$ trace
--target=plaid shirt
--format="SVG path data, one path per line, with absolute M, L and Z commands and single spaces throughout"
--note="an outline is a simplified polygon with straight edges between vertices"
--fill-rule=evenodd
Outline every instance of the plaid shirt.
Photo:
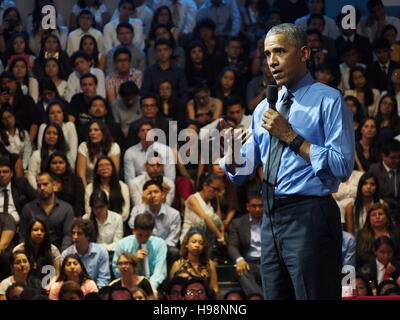
M 141 71 L 133 68 L 131 68 L 130 71 L 128 78 L 121 78 L 117 71 L 112 72 L 106 79 L 105 82 L 106 90 L 110 89 L 114 89 L 117 94 L 118 94 L 118 98 L 120 98 L 118 93 L 120 85 L 124 82 L 128 80 L 132 80 L 138 87 L 139 89 L 141 88 L 143 75 Z

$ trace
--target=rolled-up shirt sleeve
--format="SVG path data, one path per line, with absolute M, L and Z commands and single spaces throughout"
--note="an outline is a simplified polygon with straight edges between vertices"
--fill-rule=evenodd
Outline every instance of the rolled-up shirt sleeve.
M 310 158 L 312 167 L 315 175 L 322 179 L 338 179 L 343 182 L 347 180 L 351 174 L 354 166 L 355 141 L 352 117 L 349 110 L 344 101 L 342 96 L 338 96 L 332 103 L 325 103 L 322 111 L 324 135 L 326 138 L 323 146 L 311 144 L 310 151 Z

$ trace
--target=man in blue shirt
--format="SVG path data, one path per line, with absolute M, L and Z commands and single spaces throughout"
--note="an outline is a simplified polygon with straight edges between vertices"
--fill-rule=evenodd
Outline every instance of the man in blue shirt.
M 267 61 L 276 82 L 280 89 L 276 105 L 277 112 L 270 106 L 267 99 L 263 100 L 254 111 L 251 125 L 252 135 L 242 147 L 240 153 L 244 161 L 239 165 L 234 156 L 233 148 L 229 148 L 227 155 L 222 159 L 220 164 L 233 182 L 239 184 L 254 173 L 258 166 L 262 164 L 264 171 L 263 196 L 266 215 L 262 223 L 261 273 L 265 299 L 339 299 L 341 295 L 341 252 L 342 236 L 339 209 L 331 196 L 338 188 L 339 182 L 347 180 L 353 170 L 355 145 L 352 116 L 339 91 L 317 82 L 312 78 L 307 68 L 307 61 L 310 56 L 310 49 L 307 45 L 307 36 L 301 28 L 292 24 L 282 24 L 272 28 L 267 34 L 264 45 Z M 226 136 L 232 136 L 232 129 L 227 129 Z M 240 135 L 234 134 L 235 139 L 241 139 Z
M 133 235 L 124 238 L 117 242 L 112 262 L 112 268 L 116 277 L 120 276 L 117 266 L 118 257 L 123 253 L 132 253 L 141 263 L 140 274 L 148 277 L 153 287 L 157 289 L 167 276 L 166 258 L 167 254 L 167 246 L 165 240 L 151 235 L 155 224 L 155 220 L 153 216 L 147 213 L 143 213 L 136 216 L 134 222 Z

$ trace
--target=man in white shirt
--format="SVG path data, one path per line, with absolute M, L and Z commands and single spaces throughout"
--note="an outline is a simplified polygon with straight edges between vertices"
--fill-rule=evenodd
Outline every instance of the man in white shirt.
M 395 17 L 386 15 L 384 6 L 381 0 L 369 0 L 367 4 L 368 9 L 370 14 L 369 16 L 362 17 L 357 28 L 357 32 L 361 35 L 368 37 L 371 43 L 375 40 L 381 36 L 381 33 L 384 26 L 390 24 L 394 26 L 398 31 L 396 41 L 400 41 L 400 19 Z
M 78 18 L 78 22 L 79 28 L 73 31 L 68 35 L 67 46 L 67 52 L 70 57 L 75 51 L 79 50 L 80 40 L 84 35 L 89 34 L 93 36 L 96 40 L 99 52 L 103 52 L 103 39 L 102 41 L 103 36 L 102 32 L 92 27 L 94 19 L 93 15 L 89 9 L 84 9 L 79 12 Z
M 173 25 L 177 27 L 180 34 L 187 34 L 192 32 L 195 26 L 196 20 L 197 8 L 196 3 L 192 0 L 158 0 L 153 2 L 154 10 L 162 6 L 167 6 L 170 10 L 172 15 Z
M 150 130 L 154 129 L 154 124 L 149 120 L 143 120 L 141 124 L 138 128 L 138 134 L 140 141 L 139 143 L 127 149 L 124 156 L 124 173 L 125 181 L 128 182 L 134 178 L 146 172 L 145 169 L 145 163 L 149 156 L 156 152 L 161 159 L 164 166 L 164 176 L 168 177 L 171 181 L 175 181 L 176 171 L 175 165 L 176 163 L 175 155 L 170 147 L 164 144 L 157 142 L 151 141 L 150 136 L 147 136 Z
M 353 46 L 355 45 L 345 45 L 347 46 L 343 48 L 342 54 L 341 52 L 341 58 L 345 61 L 339 65 L 340 72 L 341 76 L 341 80 L 337 88 L 343 93 L 345 92 L 345 91 L 350 89 L 349 79 L 350 73 L 351 68 L 352 68 L 356 66 L 362 66 L 360 67 L 366 68 L 365 64 L 358 63 L 359 59 L 357 49 Z
M 132 201 L 135 206 L 142 204 L 142 197 L 144 193 L 143 187 L 149 180 L 154 180 L 162 182 L 163 189 L 166 197 L 166 202 L 168 205 L 172 205 L 174 199 L 175 191 L 175 185 L 173 181 L 167 177 L 163 177 L 163 170 L 164 166 L 161 162 L 161 158 L 157 156 L 158 157 L 152 157 L 147 160 L 145 164 L 146 172 L 128 181 L 127 180 Z
M 142 20 L 135 18 L 130 18 L 130 17 L 134 11 L 135 6 L 132 0 L 121 0 L 119 3 L 119 18 L 112 21 L 105 25 L 103 32 L 104 36 L 103 44 L 104 44 L 105 51 L 108 51 L 120 44 L 117 38 L 117 33 L 116 29 L 119 23 L 124 22 L 129 22 L 134 29 L 134 38 L 133 43 L 139 48 L 143 50 L 144 48 L 144 41 L 143 24 Z
M 86 52 L 82 51 L 76 51 L 71 57 L 71 63 L 75 71 L 72 72 L 68 78 L 67 85 L 66 99 L 69 103 L 73 95 L 82 92 L 80 81 L 80 77 L 86 73 L 90 73 L 97 77 L 97 88 L 96 93 L 106 99 L 105 86 L 105 82 L 104 75 L 103 71 L 97 68 L 91 68 L 91 58 Z

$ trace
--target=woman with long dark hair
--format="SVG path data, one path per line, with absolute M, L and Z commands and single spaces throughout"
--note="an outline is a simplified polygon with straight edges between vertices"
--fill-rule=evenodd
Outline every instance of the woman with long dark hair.
M 4 10 L 2 18 L 2 23 L 0 27 L 0 52 L 5 52 L 8 43 L 10 39 L 14 34 L 19 33 L 23 33 L 28 39 L 28 35 L 23 29 L 23 22 L 19 10 L 14 6 L 8 8 Z M 3 62 L 4 65 L 4 59 Z
M 356 97 L 352 96 L 346 96 L 345 95 L 344 100 L 348 106 L 353 115 L 353 122 L 354 130 L 357 131 L 361 123 L 365 116 L 364 115 L 361 104 Z M 357 136 L 356 139 L 357 141 Z
M 81 50 L 87 52 L 88 54 L 92 59 L 92 67 L 101 69 L 101 70 L 105 71 L 106 63 L 106 56 L 100 53 L 98 47 L 97 41 L 96 40 L 92 35 L 88 34 L 86 34 L 80 39 L 79 50 Z
M 32 97 L 35 103 L 39 102 L 38 101 L 39 95 L 39 87 L 37 79 L 29 75 L 28 65 L 25 59 L 21 57 L 17 57 L 10 63 L 9 68 L 10 71 L 13 72 L 17 79 L 19 85 L 24 95 L 28 95 Z
M 44 172 L 50 173 L 53 178 L 54 191 L 58 199 L 68 202 L 73 207 L 75 216 L 78 217 L 84 215 L 84 189 L 81 178 L 72 171 L 65 153 L 60 151 L 55 151 L 48 157 Z
M 177 97 L 177 93 L 175 88 L 172 82 L 168 80 L 164 80 L 159 84 L 157 89 L 157 93 L 160 99 L 160 114 L 164 116 L 168 120 L 176 120 L 178 123 L 178 128 L 180 128 L 186 117 L 186 112 L 185 107 Z
M 150 30 L 153 30 L 155 26 L 161 24 L 165 25 L 172 34 L 173 35 L 173 39 L 177 42 L 179 35 L 178 29 L 173 24 L 172 14 L 170 9 L 168 6 L 164 5 L 159 7 L 154 11 L 153 18 L 151 23 Z M 151 45 L 151 39 L 149 36 L 149 42 Z
M 380 136 L 380 140 L 383 142 L 388 141 L 392 139 L 397 136 L 400 132 L 400 119 L 398 115 L 398 106 L 395 97 L 387 94 L 382 96 L 381 97 L 378 107 L 378 112 L 376 118 L 377 123 L 379 127 Z
M 357 194 L 354 202 L 350 202 L 345 209 L 345 230 L 350 233 L 354 235 L 361 229 L 365 222 L 367 217 L 367 213 L 370 208 L 376 203 L 383 202 L 380 198 L 378 181 L 376 177 L 371 173 L 367 172 L 361 176 L 358 186 L 357 190 Z
M 29 161 L 27 178 L 32 187 L 36 190 L 36 178 L 39 173 L 44 170 L 48 156 L 53 152 L 57 150 L 67 153 L 68 149 L 64 136 L 63 132 L 61 128 L 58 124 L 54 123 L 49 123 L 46 127 L 44 131 L 42 140 L 42 144 L 40 149 L 34 151 L 30 160 Z
M 82 179 L 83 184 L 85 188 L 93 180 L 94 168 L 96 161 L 100 156 L 105 155 L 111 158 L 116 168 L 116 172 L 118 173 L 120 168 L 120 159 L 121 153 L 119 145 L 114 142 L 110 132 L 104 122 L 97 120 L 93 120 L 90 124 L 86 141 L 81 143 L 78 148 L 77 166 L 76 169 L 77 173 Z
M 61 257 L 60 252 L 56 246 L 51 243 L 49 231 L 45 222 L 40 219 L 36 218 L 31 221 L 31 222 L 27 230 L 24 241 L 15 247 L 14 246 L 13 252 L 20 250 L 24 250 L 30 262 L 31 272 L 40 282 L 47 273 L 43 273 L 42 270 L 44 266 L 53 266 L 55 273 L 54 278 L 51 280 L 50 285 L 57 279 L 60 273 Z
M 83 216 L 83 219 L 87 219 L 92 221 L 94 228 L 94 235 L 96 239 L 96 243 L 102 244 L 109 252 L 113 252 L 115 250 L 115 246 L 118 241 L 122 239 L 123 235 L 123 222 L 121 214 L 107 209 L 109 209 L 109 201 L 108 197 L 104 191 L 100 189 L 95 189 L 91 194 L 89 200 L 90 211 Z
M 44 74 L 43 76 L 51 79 L 55 85 L 57 89 L 59 96 L 63 98 L 65 100 L 66 95 L 67 91 L 67 81 L 65 80 L 65 76 L 63 70 L 63 68 L 59 60 L 53 57 L 49 57 L 51 58 L 47 58 L 44 62 Z
M 66 281 L 73 281 L 79 284 L 84 295 L 85 295 L 91 292 L 98 292 L 98 288 L 94 280 L 92 280 L 87 271 L 81 259 L 78 254 L 70 254 L 65 257 L 61 265 L 60 274 L 56 283 L 52 284 L 50 289 L 49 296 L 50 300 L 59 300 L 59 293 L 61 288 Z
M 23 165 L 24 169 L 27 169 L 29 160 L 32 153 L 32 146 L 30 141 L 28 132 L 22 128 L 17 122 L 12 108 L 6 106 L 0 109 L 0 140 L 4 145 L 5 148 L 11 153 L 17 154 L 23 161 Z
M 379 161 L 380 159 L 379 127 L 377 125 L 375 118 L 370 117 L 363 119 L 355 136 L 360 137 L 356 141 L 356 155 L 355 166 L 357 170 L 365 172 L 368 171 L 371 164 Z
M 118 174 L 114 162 L 108 156 L 100 156 L 97 161 L 94 168 L 94 173 L 93 182 L 88 184 L 85 189 L 85 213 L 91 213 L 90 204 L 90 198 L 93 190 L 103 190 L 106 194 L 109 202 L 108 207 L 110 210 L 116 212 L 122 216 L 123 221 L 127 220 L 129 216 L 130 203 L 129 188 L 125 183 L 118 179 Z
M 29 47 L 28 41 L 24 33 L 17 33 L 12 36 L 7 44 L 7 48 L 4 56 L 3 63 L 4 67 L 9 68 L 11 62 L 17 57 L 22 56 L 26 61 L 28 65 L 29 73 L 32 69 L 33 65 L 36 58 L 35 56 Z
M 223 101 L 228 97 L 231 96 L 243 97 L 243 92 L 241 92 L 241 85 L 239 81 L 239 76 L 237 72 L 229 66 L 222 69 L 217 78 L 213 92 L 213 96 Z

